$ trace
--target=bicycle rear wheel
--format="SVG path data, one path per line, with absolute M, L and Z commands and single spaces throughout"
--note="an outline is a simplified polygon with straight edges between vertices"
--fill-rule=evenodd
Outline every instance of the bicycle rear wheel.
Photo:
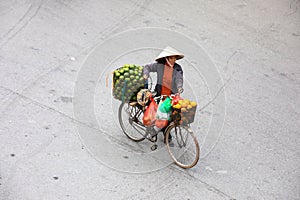
M 130 103 L 121 103 L 120 107 L 119 108 L 118 117 L 120 125 L 125 135 L 129 138 L 134 141 L 139 142 L 145 139 L 145 128 L 142 123 L 143 111 L 137 106 L 139 105 L 130 105 Z
M 170 155 L 177 165 L 183 168 L 191 168 L 196 165 L 199 159 L 200 151 L 199 145 L 197 140 L 193 132 L 189 127 L 185 127 L 179 126 L 175 124 L 172 124 L 167 128 L 165 138 L 167 147 Z M 170 135 L 172 136 L 172 140 L 174 144 L 174 146 L 170 146 L 169 141 Z

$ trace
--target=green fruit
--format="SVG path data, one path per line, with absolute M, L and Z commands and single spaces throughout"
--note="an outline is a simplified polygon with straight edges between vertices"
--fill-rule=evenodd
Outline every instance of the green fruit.
M 130 66 L 130 64 L 125 64 L 123 67 L 129 68 Z
M 139 73 L 139 71 L 135 70 L 134 73 L 136 75 L 140 74 Z
M 129 70 L 130 75 L 131 74 L 134 74 L 134 70 Z
M 129 68 L 127 67 L 125 67 L 123 68 L 124 72 L 128 72 L 129 70 Z
M 136 78 L 135 77 L 134 75 L 130 75 L 130 79 L 132 80 Z
M 122 74 L 119 78 L 120 80 L 124 79 L 124 76 Z
M 125 77 L 129 77 L 130 74 L 127 72 L 125 72 L 124 75 Z
M 124 72 L 123 68 L 122 70 L 121 68 L 119 71 L 120 74 L 123 74 Z
M 133 64 L 128 67 L 131 69 L 135 68 L 135 65 Z
M 117 77 L 119 77 L 121 74 L 118 72 L 116 72 L 115 75 Z
M 116 84 L 115 87 L 115 89 L 118 89 L 118 91 L 120 87 L 121 89 L 121 82 L 120 84 Z
M 125 81 L 129 81 L 128 82 L 131 80 L 129 79 L 131 78 L 127 77 L 126 76 Z

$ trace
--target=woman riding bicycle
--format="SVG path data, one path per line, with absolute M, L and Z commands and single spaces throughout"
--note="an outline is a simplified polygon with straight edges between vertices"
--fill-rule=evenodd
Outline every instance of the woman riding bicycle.
M 155 87 L 156 95 L 157 96 L 166 95 L 168 96 L 172 94 L 181 93 L 183 92 L 183 72 L 182 68 L 178 63 L 177 65 L 176 60 L 183 59 L 184 55 L 176 50 L 170 47 L 166 47 L 159 55 L 155 60 L 157 62 L 149 64 L 148 64 L 144 66 L 143 73 L 143 77 L 147 80 L 150 72 L 156 72 L 157 74 L 157 82 Z M 169 137 L 169 142 L 171 142 L 171 137 Z M 164 131 L 165 127 L 161 131 L 165 132 Z
M 118 116 L 121 128 L 126 136 L 135 142 L 139 142 L 146 139 L 153 143 L 150 150 L 154 151 L 157 147 L 156 143 L 157 139 L 158 128 L 165 127 L 161 130 L 164 134 L 164 141 L 171 157 L 177 165 L 183 168 L 190 168 L 196 165 L 199 159 L 200 151 L 199 145 L 196 137 L 190 126 L 194 119 L 188 120 L 183 120 L 183 118 L 187 118 L 187 114 L 192 114 L 193 118 L 196 111 L 196 107 L 190 109 L 189 113 L 184 106 L 185 111 L 177 107 L 173 106 L 175 112 L 172 112 L 171 123 L 168 119 L 168 115 L 165 115 L 160 119 L 159 112 L 163 113 L 160 106 L 166 104 L 168 106 L 169 98 L 157 107 L 157 101 L 160 101 L 164 97 L 183 92 L 183 71 L 180 65 L 176 63 L 176 60 L 184 58 L 184 55 L 171 47 L 166 47 L 156 59 L 155 63 L 145 65 L 143 69 L 143 77 L 146 79 L 151 78 L 148 73 L 153 72 L 157 72 L 157 82 L 155 87 L 156 97 L 148 99 L 152 95 L 147 88 L 139 91 L 137 95 L 137 102 L 122 102 L 119 108 Z M 162 126 L 158 123 L 157 125 L 158 120 L 163 121 Z M 168 114 L 165 108 L 164 114 Z M 173 101 L 176 102 L 176 96 Z M 173 139 L 173 142 L 171 139 L 171 134 Z

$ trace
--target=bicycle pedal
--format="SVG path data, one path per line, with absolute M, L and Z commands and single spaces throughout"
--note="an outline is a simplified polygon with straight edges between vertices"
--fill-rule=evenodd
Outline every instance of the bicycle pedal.
M 155 144 L 151 146 L 151 150 L 153 151 L 157 149 L 158 146 Z
M 150 136 L 149 140 L 152 142 L 156 142 L 157 140 L 157 135 L 153 135 L 155 136 Z

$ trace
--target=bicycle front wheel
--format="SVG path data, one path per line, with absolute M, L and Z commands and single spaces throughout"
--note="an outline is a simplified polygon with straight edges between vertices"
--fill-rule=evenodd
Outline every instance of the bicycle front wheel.
M 188 127 L 183 126 L 179 126 L 175 124 L 173 124 L 168 127 L 165 137 L 167 147 L 170 155 L 177 165 L 183 168 L 191 168 L 196 165 L 199 159 L 200 151 L 199 145 L 197 140 L 192 130 Z M 173 144 L 174 142 L 174 146 L 170 146 L 169 138 L 171 137 L 172 139 Z
M 139 105 L 130 105 L 130 103 L 122 103 L 119 108 L 118 117 L 120 125 L 125 135 L 129 138 L 134 141 L 139 142 L 145 139 L 145 128 L 142 123 L 143 111 L 137 106 Z

